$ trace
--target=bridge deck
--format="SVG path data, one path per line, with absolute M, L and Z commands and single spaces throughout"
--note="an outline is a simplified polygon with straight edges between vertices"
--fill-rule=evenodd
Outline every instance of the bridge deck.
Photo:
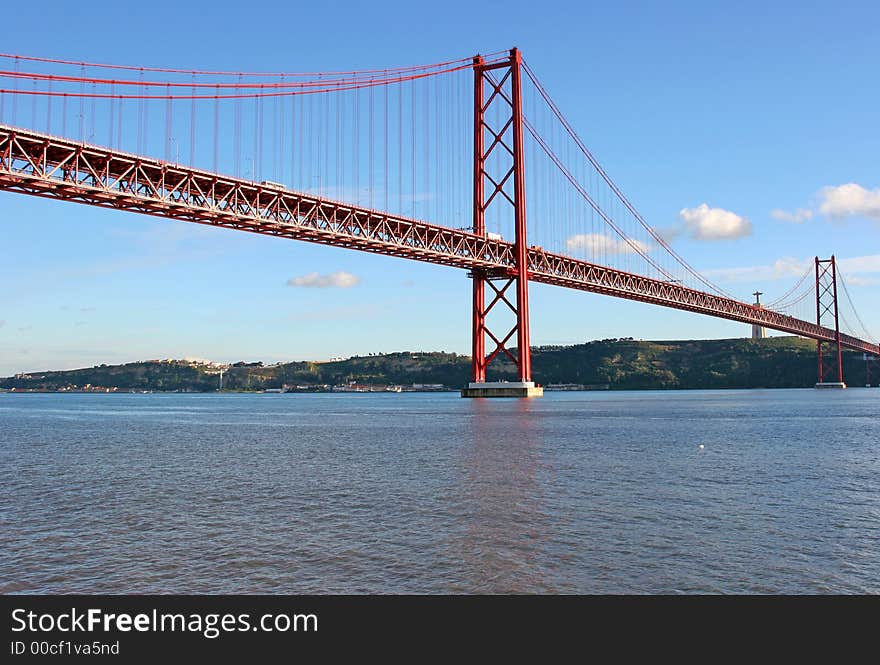
M 186 221 L 347 248 L 501 275 L 512 275 L 515 264 L 514 244 L 357 206 L 92 145 L 83 144 L 22 129 L 0 126 L 0 189 L 32 195 L 132 211 Z M 534 248 L 529 250 L 529 280 L 607 295 L 743 322 L 819 340 L 835 341 L 834 330 L 770 310 L 672 283 L 632 274 Z M 880 353 L 879 346 L 841 333 L 841 341 L 844 347 L 872 354 Z

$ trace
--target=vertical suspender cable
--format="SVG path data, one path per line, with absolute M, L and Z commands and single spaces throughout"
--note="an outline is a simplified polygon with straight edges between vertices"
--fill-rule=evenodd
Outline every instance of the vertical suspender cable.
M 219 116 L 220 112 L 219 107 L 219 98 L 217 94 L 215 94 L 214 103 L 214 122 L 213 145 L 213 169 L 214 173 L 219 173 Z M 219 94 L 219 87 L 214 91 Z
M 397 120 L 398 132 L 398 162 L 397 166 L 398 172 L 398 208 L 397 213 L 403 215 L 403 84 L 397 83 L 398 103 L 398 116 Z
M 411 159 L 411 180 L 410 184 L 411 194 L 410 203 L 411 217 L 416 218 L 416 159 L 415 155 L 416 151 L 416 85 L 414 81 L 409 84 L 410 90 L 411 114 L 411 143 L 410 147 Z
M 189 163 L 192 167 L 196 165 L 195 152 L 196 128 L 196 110 L 195 87 L 193 86 L 192 91 L 192 95 L 190 111 L 190 125 L 189 158 Z M 195 75 L 193 74 L 192 79 L 195 84 Z
M 124 105 L 125 99 L 120 96 L 118 100 L 117 109 L 117 139 L 119 149 L 124 149 L 123 128 Z
M 52 95 L 52 81 L 49 81 L 48 86 L 49 91 L 50 95 L 48 96 L 47 103 L 47 110 L 46 131 L 48 134 L 52 134 L 52 108 L 54 95 Z M 111 114 L 111 128 L 112 126 L 112 112 Z M 111 130 L 111 136 L 112 134 L 112 128 Z
M 369 125 L 368 138 L 369 142 L 368 149 L 368 159 L 369 165 L 368 180 L 369 184 L 368 197 L 369 208 L 374 209 L 374 89 L 374 83 L 371 78 L 369 89 Z
M 170 95 L 170 87 L 166 85 L 166 107 L 165 130 L 165 161 L 170 161 L 171 157 L 170 152 L 171 152 L 172 130 L 172 99 Z

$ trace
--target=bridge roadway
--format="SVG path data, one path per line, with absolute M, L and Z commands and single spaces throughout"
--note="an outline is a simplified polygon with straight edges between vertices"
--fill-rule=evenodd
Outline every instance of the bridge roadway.
M 21 129 L 0 125 L 0 190 L 124 210 L 192 222 L 388 255 L 475 271 L 483 271 L 490 276 L 507 277 L 515 274 L 514 243 L 292 191 L 268 183 L 260 184 L 154 159 Z M 668 307 L 765 327 L 822 341 L 836 341 L 835 330 L 767 309 L 672 283 L 622 271 L 530 247 L 528 280 Z M 841 333 L 842 346 L 878 356 L 878 345 Z

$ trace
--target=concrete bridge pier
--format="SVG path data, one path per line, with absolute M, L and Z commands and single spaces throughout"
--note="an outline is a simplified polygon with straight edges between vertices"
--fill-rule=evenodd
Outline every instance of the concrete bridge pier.
M 494 398 L 503 397 L 518 398 L 541 397 L 544 391 L 542 386 L 536 384 L 532 381 L 523 381 L 511 382 L 502 381 L 498 382 L 471 382 L 467 387 L 462 389 L 461 396 L 467 398 Z

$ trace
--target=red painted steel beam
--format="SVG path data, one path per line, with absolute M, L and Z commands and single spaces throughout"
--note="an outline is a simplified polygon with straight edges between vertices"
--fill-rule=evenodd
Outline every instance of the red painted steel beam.
M 510 55 L 513 133 L 514 194 L 515 249 L 517 277 L 517 340 L 520 381 L 531 381 L 530 327 L 528 297 L 528 287 L 529 249 L 526 236 L 526 208 L 524 168 L 524 158 L 521 73 L 522 55 L 518 49 L 513 49 Z
M 833 289 L 834 308 L 835 338 L 837 349 L 837 374 L 839 383 L 844 381 L 842 358 L 842 349 L 839 319 L 838 299 L 835 255 L 831 256 L 831 270 Z
M 473 222 L 472 229 L 475 235 L 486 237 L 485 219 L 483 205 L 484 197 L 483 158 L 484 152 L 482 115 L 483 111 L 483 78 L 479 70 L 484 64 L 484 59 L 480 56 L 476 56 L 473 61 L 474 71 L 474 114 L 473 162 L 474 166 L 473 183 Z M 486 325 L 485 286 L 487 282 L 484 271 L 474 270 L 471 275 L 472 279 L 472 378 L 473 382 L 485 382 L 487 366 L 485 348 Z
M 139 156 L 0 125 L 0 190 L 137 212 L 167 218 L 358 250 L 483 272 L 490 277 L 516 277 L 515 244 L 386 213 Z M 780 331 L 828 342 L 837 342 L 835 330 L 743 302 L 532 248 L 528 252 L 528 278 L 532 281 L 638 301 L 771 328 Z M 844 347 L 880 356 L 880 346 L 840 333 L 840 343 Z
M 516 306 L 504 299 L 516 317 L 516 326 L 501 340 L 490 329 L 486 318 L 497 299 L 485 308 L 485 286 L 492 286 L 491 277 L 483 271 L 473 270 L 473 344 L 472 377 L 474 382 L 485 381 L 488 366 L 501 351 L 515 364 L 520 381 L 531 381 L 531 352 L 529 330 L 528 285 L 528 248 L 526 234 L 521 77 L 522 58 L 518 49 L 512 49 L 506 61 L 487 64 L 478 56 L 473 60 L 474 80 L 474 195 L 473 232 L 478 235 L 486 235 L 485 218 L 489 208 L 512 220 L 515 232 L 513 247 L 514 264 L 505 266 L 505 279 L 516 283 Z M 516 334 L 517 351 L 515 356 L 505 345 Z M 495 350 L 486 355 L 485 342 L 486 335 L 496 344 Z M 507 182 L 512 182 L 513 197 L 504 189 Z M 491 158 L 494 150 L 500 153 L 500 161 Z M 492 192 L 486 197 L 486 180 Z M 512 134 L 512 142 L 505 137 L 509 129 Z M 499 70 L 497 79 L 490 73 Z M 509 95 L 504 85 L 509 85 Z
M 817 325 L 821 325 L 821 319 L 822 315 L 821 306 L 820 279 L 820 267 L 818 255 L 815 259 L 815 293 L 816 297 Z M 823 383 L 824 381 L 823 343 L 823 339 L 817 339 L 818 377 L 818 383 Z

